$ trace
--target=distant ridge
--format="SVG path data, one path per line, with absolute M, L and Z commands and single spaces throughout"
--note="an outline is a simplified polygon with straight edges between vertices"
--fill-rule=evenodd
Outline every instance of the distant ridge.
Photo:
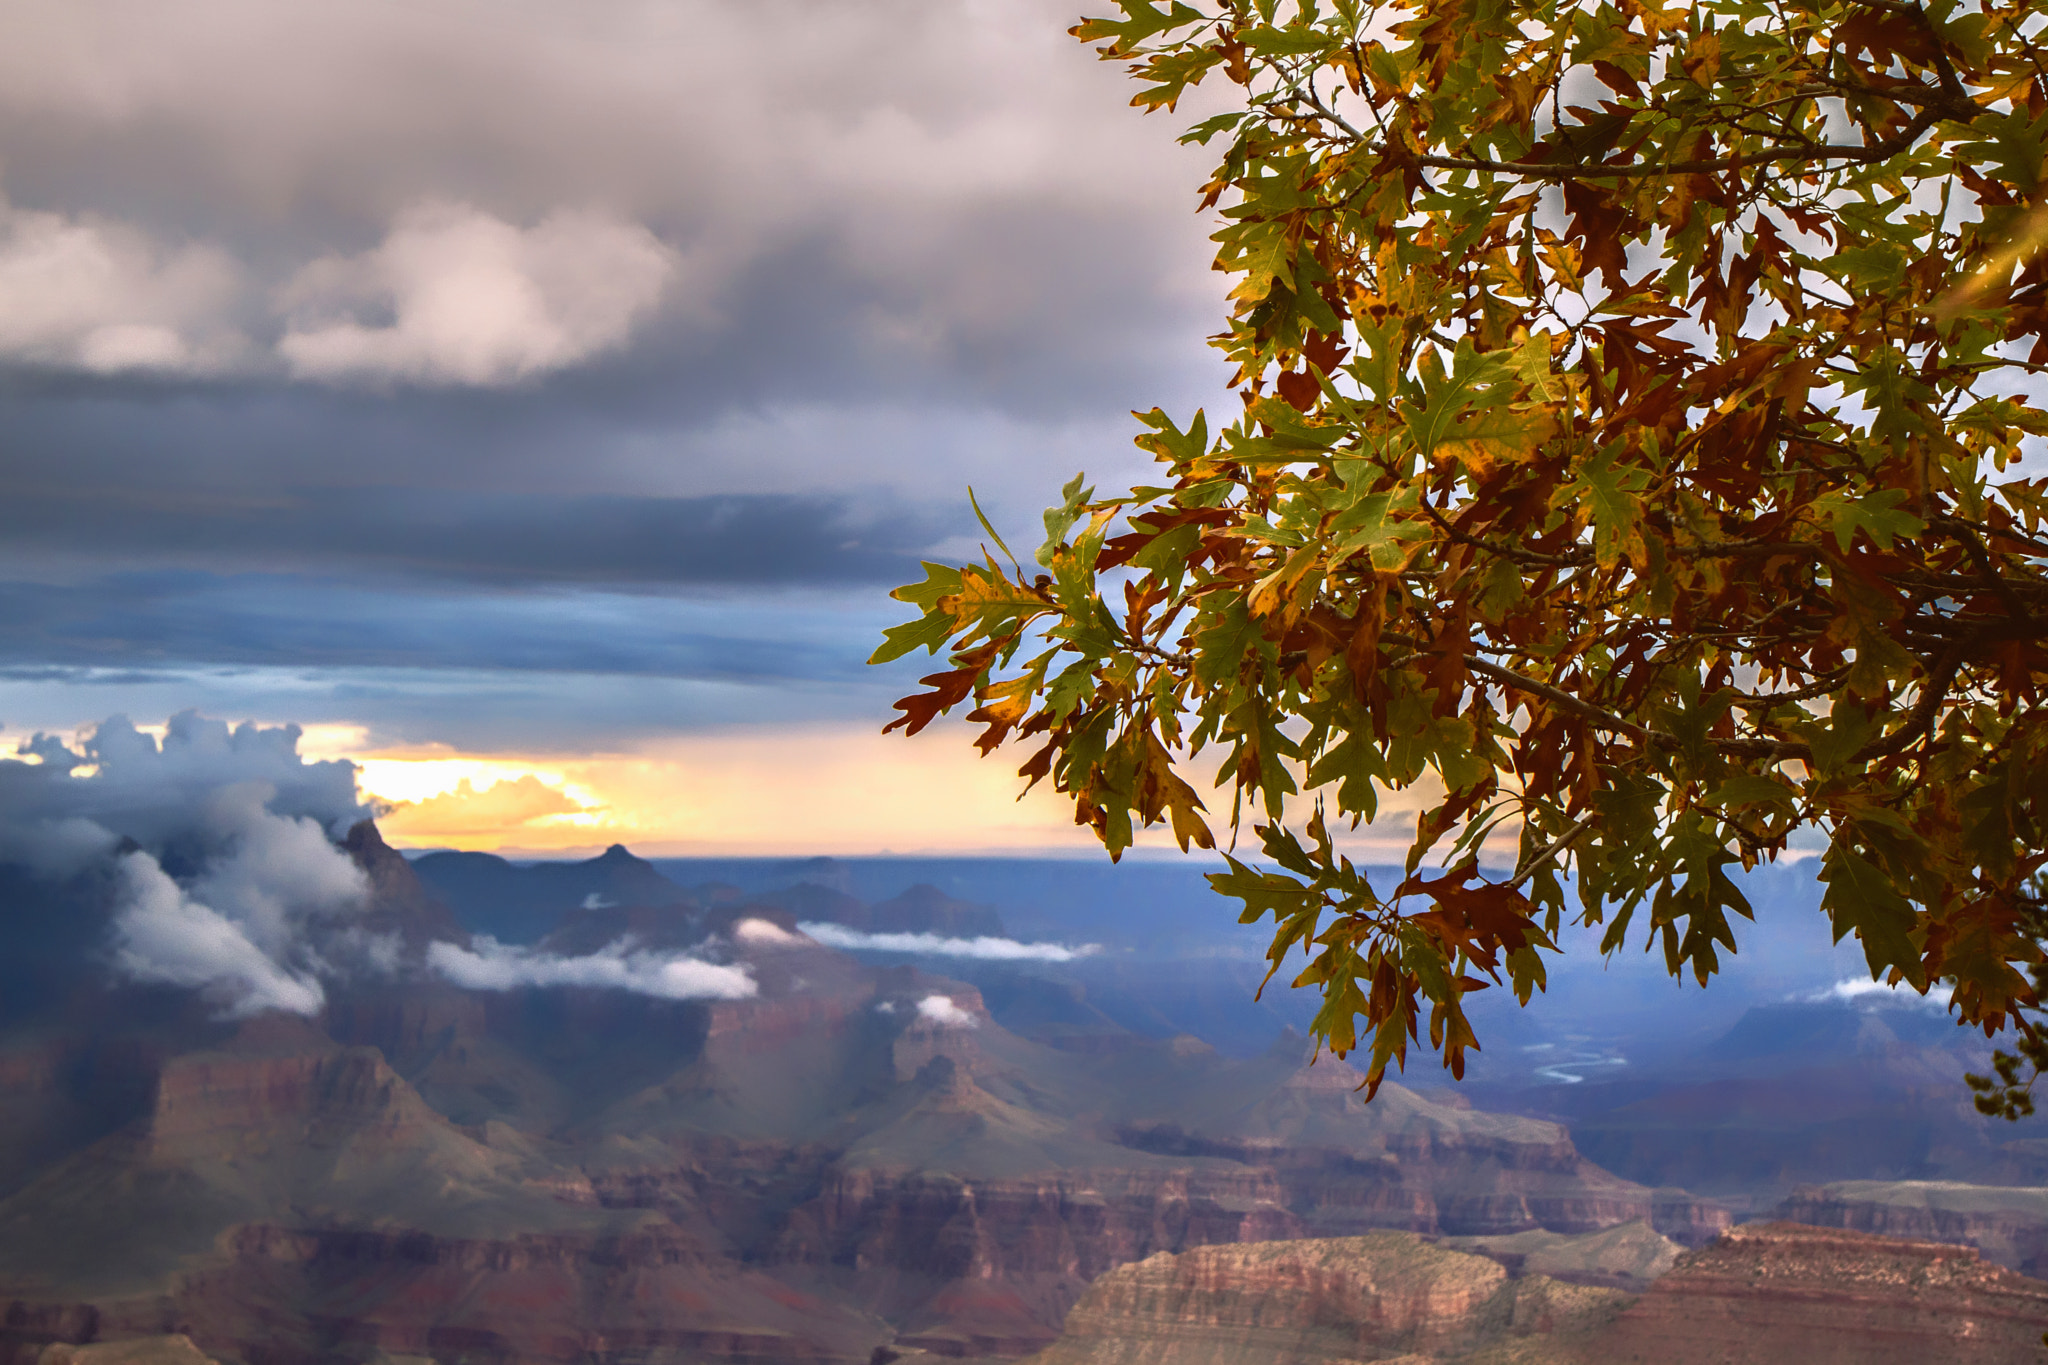
M 543 862 L 521 865 L 489 853 L 447 852 L 426 854 L 410 863 L 418 878 L 448 903 L 466 930 L 512 944 L 532 944 L 548 934 L 574 909 L 609 905 L 659 907 L 684 901 L 684 889 L 618 843 L 599 856 L 578 862 Z

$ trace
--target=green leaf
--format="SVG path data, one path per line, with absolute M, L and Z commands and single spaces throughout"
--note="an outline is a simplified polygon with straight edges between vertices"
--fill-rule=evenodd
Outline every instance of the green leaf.
M 1062 490 L 1062 502 L 1058 507 L 1047 509 L 1044 515 L 1044 523 L 1047 534 L 1046 540 L 1036 553 L 1035 560 L 1042 566 L 1051 567 L 1055 555 L 1065 544 L 1067 533 L 1083 514 L 1083 506 L 1093 498 L 1093 488 L 1083 488 L 1085 474 L 1078 473 Z
M 1846 553 L 1858 532 L 1866 533 L 1880 549 L 1888 552 L 1893 548 L 1895 537 L 1917 537 L 1925 532 L 1926 524 L 1921 518 L 1900 508 L 1911 496 L 1900 489 L 1882 489 L 1854 499 L 1838 494 L 1824 495 L 1813 500 L 1812 507 L 1816 517 L 1825 519 L 1840 550 Z
M 905 585 L 894 590 L 890 594 L 892 598 L 928 609 L 935 606 L 942 598 L 958 594 L 962 589 L 963 577 L 961 569 L 926 561 L 922 566 L 927 573 L 922 583 Z
M 1403 518 L 1394 514 L 1412 509 L 1419 500 L 1419 487 L 1412 486 L 1401 493 L 1377 493 L 1361 496 L 1332 522 L 1330 530 L 1335 557 L 1346 558 L 1364 552 L 1375 571 L 1389 573 L 1405 570 L 1423 546 L 1434 540 L 1436 532 L 1426 520 Z
M 1293 56 L 1330 51 L 1338 45 L 1339 39 L 1334 35 L 1311 27 L 1290 27 L 1277 29 L 1269 26 L 1260 26 L 1247 31 L 1242 38 L 1245 46 L 1263 56 Z
M 1244 598 L 1234 597 L 1196 633 L 1194 641 L 1197 654 L 1196 675 L 1205 685 L 1213 687 L 1236 676 L 1248 656 L 1262 648 L 1267 648 L 1260 624 L 1250 616 Z
M 1639 495 L 1650 483 L 1649 471 L 1636 466 L 1618 467 L 1615 462 L 1621 452 L 1618 445 L 1587 458 L 1578 468 L 1576 482 L 1591 518 L 1595 556 L 1602 567 L 1611 567 L 1625 558 L 1640 565 L 1648 556 L 1640 528 L 1641 509 Z
M 971 484 L 967 489 L 970 503 L 981 526 L 995 542 L 998 548 L 1015 564 L 1016 556 L 994 527 L 979 505 Z
M 1824 859 L 1821 879 L 1826 885 L 1822 907 L 1833 925 L 1836 943 L 1853 931 L 1861 942 L 1874 980 L 1894 969 L 1918 988 L 1926 985 L 1919 950 L 1911 937 L 1918 921 L 1912 906 L 1877 867 L 1848 849 L 1832 845 Z
M 950 639 L 956 630 L 956 621 L 950 614 L 934 610 L 913 621 L 884 629 L 885 643 L 876 649 L 867 660 L 870 665 L 890 662 L 922 646 L 935 655 Z
M 1091 42 L 1106 38 L 1114 39 L 1119 50 L 1127 51 L 1146 40 L 1172 28 L 1205 21 L 1205 16 L 1184 4 L 1176 3 L 1159 10 L 1148 0 L 1114 0 L 1127 17 L 1122 21 L 1097 18 L 1085 19 L 1071 31 L 1081 42 Z
M 1757 774 L 1739 773 L 1718 786 L 1703 799 L 1708 806 L 1796 805 L 1797 794 L 1783 781 Z

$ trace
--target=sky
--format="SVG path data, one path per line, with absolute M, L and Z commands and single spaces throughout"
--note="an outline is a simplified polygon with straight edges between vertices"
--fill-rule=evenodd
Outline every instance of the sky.
M 977 760 L 957 726 L 906 741 L 878 733 L 920 668 L 864 665 L 918 560 L 976 553 L 969 486 L 1011 542 L 1035 543 L 1038 513 L 1077 469 L 1112 487 L 1142 476 L 1129 409 L 1190 410 L 1229 397 L 1204 339 L 1223 314 L 1197 194 L 1206 154 L 1174 142 L 1185 115 L 1141 118 L 1122 74 L 1065 35 L 1080 0 L 581 0 L 575 5 L 460 0 L 12 0 L 0 79 L 0 753 L 47 731 L 75 742 L 116 714 L 155 734 L 177 712 L 303 728 L 301 754 L 355 760 L 394 843 L 573 854 L 621 840 L 652 854 L 1079 848 L 1088 840 L 1048 791 L 1018 804 L 1014 763 Z

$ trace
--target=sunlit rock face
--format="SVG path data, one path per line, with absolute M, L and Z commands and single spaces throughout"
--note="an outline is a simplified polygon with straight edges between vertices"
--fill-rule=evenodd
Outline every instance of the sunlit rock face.
M 1097 1280 L 1070 1314 L 1060 1341 L 1033 1360 L 1033 1365 L 1336 1365 L 1342 1362 L 1397 1359 L 1408 1365 L 1465 1358 L 1488 1348 L 1514 1348 L 1514 1361 L 1561 1362 L 1577 1359 L 1573 1349 L 1609 1324 L 1629 1299 L 1619 1290 L 1562 1283 L 1539 1275 L 1513 1279 L 1493 1260 L 1432 1245 L 1411 1234 L 1382 1232 L 1356 1238 L 1320 1239 L 1208 1248 L 1124 1266 Z
M 1939 1361 L 1956 1365 L 2014 1365 L 2038 1360 L 2048 1316 L 2048 1285 L 1988 1264 L 1967 1248 L 1766 1223 L 1745 1226 L 1682 1256 L 1638 1294 L 1616 1287 L 1631 1269 L 1659 1263 L 1643 1233 L 1554 1238 L 1509 1257 L 1490 1259 L 1402 1234 L 1215 1247 L 1128 1264 L 1098 1278 L 1069 1315 L 1062 1336 L 1031 1365 L 1336 1365 L 1346 1361 L 1398 1360 L 1408 1365 L 1511 1361 L 1526 1365 L 1889 1365 Z M 1541 1258 L 1567 1279 L 1502 1266 L 1524 1255 Z
M 1746 1225 L 1680 1258 L 1673 1270 L 1632 1305 L 1600 1339 L 1597 1360 L 1622 1365 L 1714 1365 L 1737 1359 L 1763 1365 L 1893 1365 L 1939 1361 L 1960 1365 L 2018 1365 L 2039 1360 L 2048 1319 L 2048 1285 L 1985 1262 L 1969 1248 L 1771 1222 Z

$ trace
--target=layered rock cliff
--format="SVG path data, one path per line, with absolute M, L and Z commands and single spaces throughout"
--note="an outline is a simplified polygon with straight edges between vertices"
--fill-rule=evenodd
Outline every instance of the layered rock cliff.
M 1744 1225 L 1686 1256 L 1600 1335 L 1592 1360 L 1607 1365 L 2036 1365 L 2043 1358 L 2042 1333 L 2048 1326 L 2048 1285 L 1987 1263 L 1969 1248 L 1773 1223 Z
M 1333 1365 L 1345 1362 L 1400 1360 L 1406 1365 L 1467 1359 L 1512 1347 L 1516 1361 L 1534 1362 L 1573 1360 L 1570 1349 L 1608 1325 L 1628 1300 L 1617 1290 L 1563 1284 L 1538 1275 L 1514 1280 L 1493 1260 L 1432 1245 L 1409 1233 L 1380 1232 L 1357 1238 L 1321 1239 L 1207 1248 L 1175 1256 L 1160 1254 L 1100 1277 L 1070 1314 L 1059 1342 L 1031 1360 L 1031 1365 Z
M 1124 1266 L 1099 1278 L 1069 1316 L 1061 1338 L 1030 1365 L 1321 1365 L 1347 1361 L 1456 1362 L 1541 1365 L 2029 1365 L 2041 1360 L 2041 1330 L 2048 1325 L 2048 1285 L 1985 1263 L 1970 1249 L 1783 1224 L 1747 1225 L 1681 1257 L 1640 1296 L 1528 1274 L 1513 1278 L 1499 1263 L 1401 1234 L 1208 1248 Z M 1553 1244 L 1548 1252 L 1570 1262 L 1588 1259 Z
M 1848 1229 L 1933 1242 L 1953 1243 L 1978 1249 L 1986 1259 L 2035 1277 L 2048 1270 L 2048 1188 L 1988 1186 L 1943 1181 L 1845 1181 L 1799 1188 L 1775 1209 L 1775 1218 L 1820 1227 Z

